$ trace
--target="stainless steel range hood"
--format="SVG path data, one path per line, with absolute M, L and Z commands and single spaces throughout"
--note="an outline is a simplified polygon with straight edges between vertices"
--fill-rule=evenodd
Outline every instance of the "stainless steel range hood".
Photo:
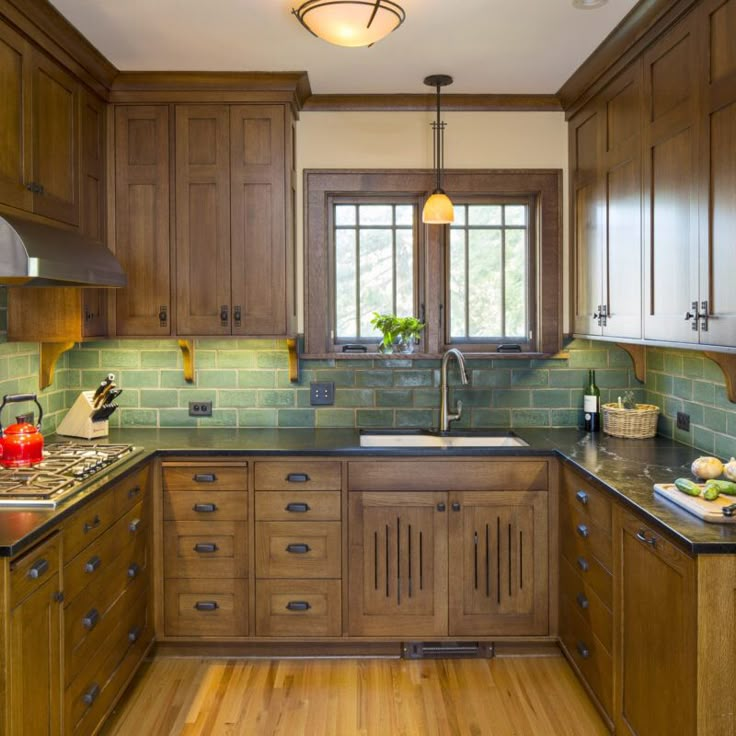
M 17 286 L 122 287 L 127 284 L 127 279 L 120 264 L 112 253 L 102 244 L 86 239 L 77 233 L 56 228 L 10 215 L 0 215 L 0 284 Z

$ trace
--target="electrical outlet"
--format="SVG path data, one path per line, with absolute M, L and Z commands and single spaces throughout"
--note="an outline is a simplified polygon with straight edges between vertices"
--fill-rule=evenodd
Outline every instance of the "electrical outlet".
M 335 387 L 334 382 L 312 382 L 310 385 L 310 405 L 334 405 Z
M 200 417 L 212 417 L 212 401 L 190 401 L 188 405 L 189 407 L 189 416 Z
M 685 431 L 689 431 L 690 427 L 690 417 L 688 413 L 682 412 L 677 412 L 676 419 L 676 427 L 681 430 Z

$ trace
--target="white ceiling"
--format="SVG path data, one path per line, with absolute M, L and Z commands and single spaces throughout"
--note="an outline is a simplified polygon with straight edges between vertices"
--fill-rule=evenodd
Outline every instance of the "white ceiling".
M 453 75 L 456 83 L 446 92 L 488 94 L 515 93 L 554 94 L 633 6 L 637 0 L 612 0 L 600 10 L 575 10 L 569 0 L 399 0 L 408 15 L 402 27 L 371 48 L 348 49 L 331 45 L 310 35 L 289 12 L 303 0 L 50 0 L 115 66 L 122 70 L 307 71 L 314 94 L 381 93 L 426 93 L 422 80 L 427 74 L 442 73 Z

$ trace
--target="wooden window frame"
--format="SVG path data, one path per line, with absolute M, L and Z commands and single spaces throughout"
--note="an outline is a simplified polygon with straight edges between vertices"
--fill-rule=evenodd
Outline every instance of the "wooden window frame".
M 331 203 L 337 198 L 389 197 L 394 195 L 423 201 L 435 187 L 435 176 L 432 170 L 315 170 L 304 170 L 304 225 L 305 341 L 303 354 L 307 357 L 338 358 L 407 357 L 403 355 L 385 356 L 377 352 L 357 353 L 342 353 L 331 336 L 333 255 L 330 251 L 332 238 L 329 230 Z M 450 197 L 463 201 L 488 197 L 531 197 L 537 205 L 529 218 L 534 217 L 536 232 L 533 268 L 536 298 L 530 306 L 529 322 L 534 334 L 529 350 L 521 353 L 496 353 L 491 345 L 459 346 L 472 354 L 504 358 L 537 357 L 553 355 L 559 351 L 562 343 L 562 171 L 558 169 L 516 169 L 512 170 L 449 170 L 445 172 L 444 187 Z M 413 355 L 437 357 L 449 346 L 444 325 L 446 250 L 447 227 L 421 224 L 418 238 L 417 306 L 424 304 L 423 314 L 427 324 L 421 352 Z

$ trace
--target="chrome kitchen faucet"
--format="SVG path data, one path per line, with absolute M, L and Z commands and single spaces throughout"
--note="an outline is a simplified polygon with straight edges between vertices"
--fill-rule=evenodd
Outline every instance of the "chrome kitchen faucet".
M 455 413 L 448 412 L 448 395 L 447 372 L 449 360 L 451 356 L 455 357 L 458 364 L 462 385 L 468 385 L 468 376 L 464 357 L 458 349 L 454 348 L 450 348 L 443 354 L 441 363 L 440 382 L 441 397 L 440 402 L 440 432 L 448 432 L 450 422 L 460 419 L 462 414 L 462 401 L 458 400 Z

